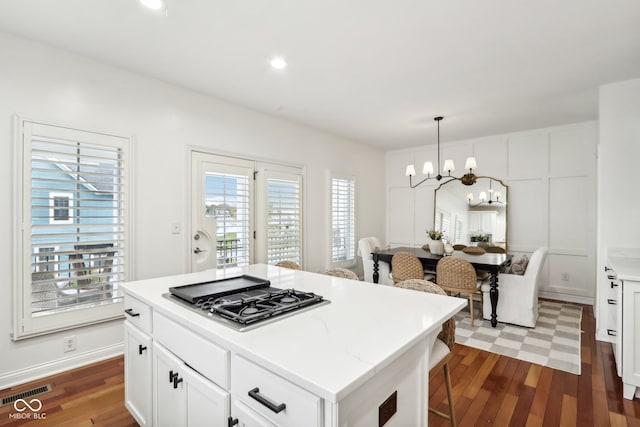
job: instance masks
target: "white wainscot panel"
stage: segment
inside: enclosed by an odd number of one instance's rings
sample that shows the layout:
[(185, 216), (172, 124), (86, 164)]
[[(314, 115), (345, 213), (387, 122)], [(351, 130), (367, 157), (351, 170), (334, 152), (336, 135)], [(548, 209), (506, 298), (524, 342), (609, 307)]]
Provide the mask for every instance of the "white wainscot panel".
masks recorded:
[[(401, 187), (408, 184), (409, 179), (405, 175), (406, 165), (415, 163), (413, 152), (407, 151), (405, 152), (393, 152), (387, 153), (386, 161), (387, 173), (387, 187)], [(420, 173), (417, 167), (416, 168), (417, 172)]]
[(594, 123), (589, 123), (573, 127), (565, 127), (558, 129), (552, 129), (549, 136), (549, 171), (552, 176), (572, 176), (588, 175), (589, 169), (593, 170), (595, 167), (595, 155), (597, 134)]
[(589, 234), (594, 232), (589, 227), (589, 208), (588, 204), (589, 198), (593, 196), (593, 192), (589, 187), (588, 177), (577, 177), (573, 178), (550, 178), (549, 201), (550, 205), (549, 214), (550, 225), (549, 230), (550, 248), (580, 254), (586, 254), (589, 240)]
[(473, 151), (477, 161), (478, 169), (473, 172), (477, 175), (489, 176), (500, 179), (506, 179), (507, 175), (507, 139), (503, 136), (498, 137), (491, 137), (473, 141)]
[(388, 192), (388, 236), (387, 241), (392, 242), (413, 242), (414, 208), (414, 191), (407, 184), (406, 188), (390, 188)]
[(550, 254), (547, 259), (547, 263), (549, 267), (549, 283), (545, 286), (541, 286), (541, 291), (577, 296), (593, 298), (595, 294), (595, 281), (589, 278), (593, 277), (592, 271), (594, 267), (587, 262), (587, 257), (581, 256)]
[(532, 251), (541, 246), (547, 246), (547, 201), (545, 181), (539, 179), (535, 180), (510, 181), (508, 197), (509, 209), (509, 239), (508, 246), (514, 250)]
[(434, 228), (434, 189), (436, 188), (434, 185), (426, 183), (421, 186), (414, 189), (415, 193), (414, 237), (413, 238), (414, 242), (421, 245), (426, 242), (426, 230)]
[(542, 133), (519, 134), (509, 136), (508, 141), (508, 159), (509, 175), (510, 179), (517, 178), (524, 178), (539, 177), (547, 174), (547, 151), (548, 133)]

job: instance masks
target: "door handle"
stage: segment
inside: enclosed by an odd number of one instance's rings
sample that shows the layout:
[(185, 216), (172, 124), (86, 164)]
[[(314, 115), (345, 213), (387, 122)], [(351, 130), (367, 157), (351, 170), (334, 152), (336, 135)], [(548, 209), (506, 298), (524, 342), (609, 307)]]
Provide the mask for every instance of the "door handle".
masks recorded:
[(198, 254), (202, 252), (207, 252), (207, 250), (203, 250), (198, 247), (196, 247), (193, 252), (196, 254)]

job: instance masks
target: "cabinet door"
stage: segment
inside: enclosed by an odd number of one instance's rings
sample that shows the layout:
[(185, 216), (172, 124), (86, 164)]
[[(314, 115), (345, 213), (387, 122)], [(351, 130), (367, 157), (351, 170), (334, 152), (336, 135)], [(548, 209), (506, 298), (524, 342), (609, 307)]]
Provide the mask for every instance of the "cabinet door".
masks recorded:
[[(184, 382), (184, 372), (188, 369), (183, 362), (161, 346), (154, 342), (153, 346), (154, 360), (154, 381), (155, 387), (154, 410), (154, 420), (156, 426), (179, 427), (187, 425), (187, 398), (186, 385)], [(177, 380), (172, 380), (177, 374)]]
[(640, 282), (624, 280), (622, 283), (623, 289), (623, 300), (622, 321), (624, 325), (622, 333), (622, 370), (623, 394), (626, 399), (633, 399), (636, 391), (636, 387), (640, 387)]
[(125, 322), (125, 334), (124, 338), (125, 346), (124, 358), (125, 364), (124, 368), (125, 380), (125, 406), (141, 426), (150, 426), (152, 418), (152, 367), (153, 363), (152, 356), (152, 341), (150, 337), (128, 322)]
[(209, 381), (193, 370), (188, 369), (184, 371), (184, 380), (187, 390), (187, 424), (189, 427), (212, 426), (221, 426), (226, 425), (230, 412), (230, 398), (229, 393)]
[(234, 401), (232, 410), (233, 418), (238, 420), (237, 427), (276, 427), (275, 425), (254, 411), (250, 408), (239, 401)]

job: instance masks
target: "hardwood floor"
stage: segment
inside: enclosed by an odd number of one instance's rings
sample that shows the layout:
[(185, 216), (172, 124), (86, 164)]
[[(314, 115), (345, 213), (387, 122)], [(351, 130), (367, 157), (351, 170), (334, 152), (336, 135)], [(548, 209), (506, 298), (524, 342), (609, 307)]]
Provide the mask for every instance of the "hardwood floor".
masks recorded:
[[(595, 320), (591, 306), (583, 305), (581, 348), (581, 372), (580, 376), (460, 345), (455, 346), (450, 364), (457, 426), (528, 426), (577, 426), (616, 427), (621, 426), (640, 427), (640, 400), (623, 400), (621, 379), (616, 374), (611, 344), (595, 341)], [(448, 411), (443, 375), (432, 378), (430, 385), (430, 405), (444, 412)], [(450, 426), (449, 422), (435, 415), (429, 414), (429, 426)]]
[[(46, 414), (45, 419), (33, 419), (35, 413), (28, 409), (23, 412), (24, 416), (30, 416), (32, 419), (14, 419), (17, 413), (12, 404), (0, 407), (0, 426), (32, 426), (36, 427), (55, 426), (102, 426), (125, 427), (138, 425), (124, 406), (124, 365), (123, 356), (89, 365), (36, 381), (0, 391), (0, 399), (16, 393), (46, 384), (51, 384), (52, 391), (34, 397), (42, 401), (42, 408), (36, 414)], [(30, 401), (30, 397), (25, 397), (25, 401)]]
[[(595, 341), (595, 321), (591, 306), (583, 306), (581, 353), (582, 363), (582, 376), (575, 375), (456, 344), (450, 364), (457, 422), (459, 426), (585, 426), (640, 427), (640, 400), (623, 400), (621, 380), (616, 376), (611, 344)], [(80, 368), (27, 384), (0, 391), (0, 398), (44, 384), (51, 384), (52, 391), (36, 397), (44, 403), (40, 413), (46, 413), (46, 420), (18, 420), (8, 417), (15, 412), (12, 404), (0, 408), (0, 426), (138, 426), (124, 407), (123, 357), (116, 358)], [(430, 383), (430, 404), (446, 413), (447, 407), (443, 376), (437, 375)], [(429, 414), (429, 426), (450, 426), (449, 422), (435, 415)]]

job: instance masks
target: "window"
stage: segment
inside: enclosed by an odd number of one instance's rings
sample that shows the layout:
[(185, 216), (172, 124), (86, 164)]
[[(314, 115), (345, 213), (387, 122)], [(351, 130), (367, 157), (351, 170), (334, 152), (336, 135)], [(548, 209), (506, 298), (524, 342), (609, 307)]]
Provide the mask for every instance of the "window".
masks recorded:
[(72, 215), (73, 201), (71, 193), (50, 193), (49, 199), (50, 205), (49, 219), (50, 223), (56, 223), (60, 224), (64, 223), (68, 224), (73, 223)]
[(266, 188), (266, 204), (267, 264), (273, 264), (287, 260), (302, 264), (302, 177), (300, 172), (293, 171), (290, 173), (267, 171), (265, 172)]
[(21, 200), (19, 216), (22, 220), (17, 229), (24, 228), (16, 253), (23, 254), (18, 260), (20, 267), (16, 269), (15, 289), (18, 306), (14, 311), (14, 340), (118, 317), (122, 314), (122, 291), (119, 284), (128, 278), (129, 160), (130, 141), (126, 138), (19, 120), (18, 152), (21, 153), (20, 171), (21, 177), (17, 197)]
[(332, 264), (349, 265), (355, 263), (355, 242), (356, 238), (355, 227), (355, 180), (350, 177), (337, 177), (335, 176), (331, 178), (331, 256)]

